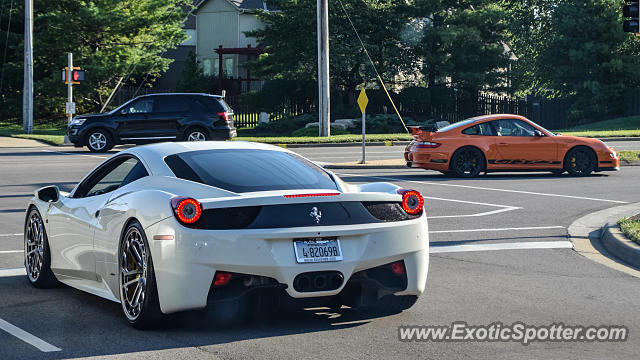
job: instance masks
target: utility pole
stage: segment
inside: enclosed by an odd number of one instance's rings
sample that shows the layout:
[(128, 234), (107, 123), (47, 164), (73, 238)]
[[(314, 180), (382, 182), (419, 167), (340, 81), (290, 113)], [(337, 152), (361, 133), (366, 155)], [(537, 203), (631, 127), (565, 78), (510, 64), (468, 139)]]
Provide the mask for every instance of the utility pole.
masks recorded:
[(67, 88), (68, 100), (66, 108), (66, 111), (68, 119), (68, 126), (71, 122), (75, 111), (72, 111), (73, 103), (73, 89), (72, 91), (73, 79), (72, 75), (73, 73), (73, 55), (69, 51), (68, 56), (68, 63), (66, 79), (67, 79)]
[(319, 100), (318, 104), (319, 120), (319, 136), (330, 137), (330, 101), (329, 78), (329, 42), (328, 19), (328, 0), (317, 0), (317, 25), (318, 59), (318, 80)]
[(33, 0), (25, 0), (25, 25), (24, 56), (24, 77), (23, 100), (23, 128), (24, 132), (29, 134), (32, 133), (33, 127), (33, 44), (32, 40), (33, 36)]

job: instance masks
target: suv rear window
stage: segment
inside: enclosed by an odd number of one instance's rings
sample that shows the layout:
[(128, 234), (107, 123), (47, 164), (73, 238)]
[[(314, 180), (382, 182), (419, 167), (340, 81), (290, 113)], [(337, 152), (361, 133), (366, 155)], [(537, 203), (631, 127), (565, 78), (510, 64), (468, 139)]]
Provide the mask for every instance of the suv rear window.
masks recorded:
[(199, 104), (210, 113), (231, 112), (231, 109), (225, 101), (221, 98), (210, 96), (200, 96), (194, 99)]
[(305, 189), (324, 189), (337, 190), (337, 186), (331, 177), (321, 168), (297, 155), (279, 151), (246, 149), (222, 150), (210, 150), (194, 151), (171, 155), (165, 158), (165, 162), (178, 178), (194, 181), (238, 193), (261, 191)]

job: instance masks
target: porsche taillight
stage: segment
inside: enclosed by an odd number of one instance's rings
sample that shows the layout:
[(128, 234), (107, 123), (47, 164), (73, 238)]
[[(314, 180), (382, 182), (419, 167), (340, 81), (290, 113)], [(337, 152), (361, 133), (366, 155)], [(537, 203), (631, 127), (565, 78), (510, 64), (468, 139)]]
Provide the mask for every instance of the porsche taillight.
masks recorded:
[(416, 215), (420, 214), (423, 210), (424, 206), (424, 200), (422, 196), (418, 191), (414, 190), (402, 189), (397, 189), (398, 194), (402, 195), (402, 207), (404, 211), (408, 214), (412, 215)]
[(425, 141), (421, 141), (417, 144), (417, 148), (436, 148), (442, 145), (439, 143)]
[(196, 200), (192, 198), (179, 197), (175, 197), (171, 199), (171, 204), (173, 211), (174, 215), (181, 223), (186, 224), (192, 224), (196, 222), (201, 217), (202, 213), (202, 205)]

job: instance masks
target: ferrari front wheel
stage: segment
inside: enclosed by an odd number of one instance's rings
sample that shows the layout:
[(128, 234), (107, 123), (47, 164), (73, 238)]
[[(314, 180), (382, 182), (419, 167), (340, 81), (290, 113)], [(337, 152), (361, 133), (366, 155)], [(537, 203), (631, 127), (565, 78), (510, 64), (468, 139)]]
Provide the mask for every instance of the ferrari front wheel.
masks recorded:
[(570, 150), (565, 157), (564, 162), (564, 167), (570, 175), (577, 176), (587, 176), (597, 169), (597, 160), (596, 156), (590, 148), (579, 146)]
[(145, 234), (139, 222), (134, 221), (127, 227), (120, 246), (119, 267), (120, 297), (123, 312), (128, 322), (136, 328), (148, 328), (154, 325), (162, 316), (160, 309), (151, 254)]
[(33, 208), (29, 213), (25, 224), (24, 239), (25, 267), (28, 279), (31, 285), (37, 288), (45, 288), (54, 286), (58, 283), (50, 268), (51, 262), (51, 258), (49, 245), (45, 227), (40, 214), (37, 209)]
[(455, 152), (451, 160), (450, 167), (454, 174), (460, 177), (470, 178), (478, 175), (486, 167), (485, 158), (482, 152), (478, 148), (472, 147), (463, 147)]

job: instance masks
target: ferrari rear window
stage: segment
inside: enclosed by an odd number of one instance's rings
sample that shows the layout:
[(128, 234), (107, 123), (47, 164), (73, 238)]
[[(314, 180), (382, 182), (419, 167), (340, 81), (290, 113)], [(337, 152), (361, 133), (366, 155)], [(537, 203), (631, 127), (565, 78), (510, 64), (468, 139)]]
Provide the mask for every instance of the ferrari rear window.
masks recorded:
[(246, 149), (224, 149), (220, 150), (211, 150), (193, 151), (166, 156), (165, 161), (176, 177), (198, 182), (237, 193), (277, 190), (312, 189), (322, 189), (337, 190), (337, 186), (331, 177), (321, 168), (297, 155), (279, 151)]

